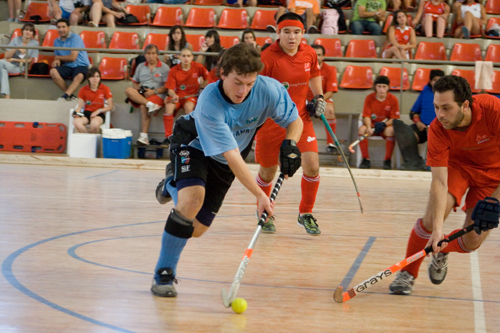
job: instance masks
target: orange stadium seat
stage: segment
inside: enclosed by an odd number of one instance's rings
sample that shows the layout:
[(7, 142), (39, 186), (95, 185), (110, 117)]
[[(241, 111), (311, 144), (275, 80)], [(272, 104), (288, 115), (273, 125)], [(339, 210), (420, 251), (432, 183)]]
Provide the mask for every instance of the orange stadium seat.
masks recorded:
[[(22, 32), (20, 28), (16, 28), (13, 32), (10, 39), (11, 42), (13, 38), (17, 37), (22, 36)], [(38, 29), (35, 29), (34, 39), (38, 41), (39, 39), (39, 33)]]
[(256, 43), (261, 46), (262, 46), (267, 43), (271, 44), (273, 43), (273, 39), (270, 37), (256, 37)]
[(325, 56), (330, 57), (341, 57), (343, 56), (342, 51), (342, 47), (341, 42), (339, 39), (335, 38), (317, 38), (314, 42), (314, 44), (321, 45), (325, 48)]
[(346, 89), (368, 89), (372, 88), (373, 84), (373, 72), (371, 67), (367, 66), (358, 66), (348, 65), (344, 70), (341, 82), (340, 87)]
[(277, 11), (275, 10), (260, 10), (260, 9), (255, 11), (252, 22), (250, 27), (255, 30), (266, 30), (266, 27), (269, 25), (275, 26), (276, 22), (274, 17), (275, 17)]
[[(27, 22), (46, 23), (50, 21), (50, 12), (48, 2), (38, 3), (40, 2), (30, 2), (27, 8), (25, 15), (23, 19), (20, 19), (20, 21), (25, 22)], [(35, 16), (40, 16), (40, 20), (35, 20), (31, 18)]]
[[(83, 31), (79, 34), (82, 39), (86, 48), (93, 48), (106, 49), (105, 35), (105, 31), (99, 31), (94, 30), (90, 31)], [(86, 51), (89, 52), (98, 52), (96, 51)]]
[(101, 79), (106, 80), (121, 80), (126, 78), (126, 71), (128, 63), (126, 58), (121, 58), (103, 57), (99, 65), (99, 69), (101, 72)]
[(194, 35), (186, 34), (186, 38), (187, 42), (191, 44), (194, 52), (198, 52), (205, 41), (205, 39), (204, 35)]
[(242, 30), (248, 28), (248, 15), (246, 9), (223, 9), (220, 15), (220, 19), (217, 27), (221, 29), (235, 29)]
[(211, 8), (193, 7), (189, 12), (185, 25), (186, 27), (195, 28), (211, 28), (215, 27), (215, 11)]
[[(379, 73), (379, 75), (387, 76), (390, 80), (390, 84), (389, 89), (392, 90), (400, 90), (401, 88), (401, 68), (399, 67), (382, 67)], [(408, 90), (410, 87), (408, 72), (406, 68), (404, 68), (403, 71), (403, 90)]]
[[(500, 25), (500, 17), (490, 17), (487, 22), (487, 23), (485, 31), (487, 32), (495, 23), (499, 25)], [(489, 36), (485, 35), (486, 38), (496, 39), (500, 39), (500, 36)]]
[(451, 74), (452, 75), (458, 76), (462, 77), (466, 79), (470, 85), (472, 93), (479, 93), (481, 89), (475, 89), (475, 75), (474, 70), (454, 69)]
[(485, 7), (485, 10), (487, 14), (491, 14), (500, 15), (500, 0), (487, 0)]
[(197, 0), (193, 3), (196, 5), (214, 6), (219, 6), (223, 5), (223, 0)]
[(500, 62), (500, 45), (498, 44), (492, 44), (488, 46), (484, 60), (487, 61)]
[(417, 51), (416, 51), (414, 59), (417, 60), (446, 60), (446, 53), (444, 43), (440, 42), (420, 42), (417, 47)]
[(486, 92), (493, 94), (500, 94), (500, 71), (495, 71), (493, 72), (492, 83), (492, 89), (485, 89)]
[[(40, 54), (38, 58), (38, 61), (39, 63), (44, 62), (48, 64), (49, 66), (49, 71), (52, 67), (52, 63), (54, 60), (55, 56), (53, 55), (44, 55)], [(28, 72), (28, 76), (31, 77), (35, 77), (50, 78), (50, 74), (29, 74)]]
[(166, 50), (168, 45), (169, 40), (169, 36), (168, 34), (150, 33), (146, 36), (146, 37), (144, 41), (143, 48), (144, 49), (147, 45), (152, 44), (156, 45), (159, 49), (160, 50)]
[(226, 48), (226, 49), (231, 47), (239, 43), (239, 37), (235, 36), (222, 36), (221, 34), (220, 38), (220, 42), (222, 47)]
[(43, 42), (41, 46), (44, 46), (53, 47), (55, 39), (56, 39), (60, 36), (59, 35), (57, 31), (52, 29), (50, 30), (48, 30), (45, 35), (44, 38)]
[(345, 57), (358, 58), (377, 58), (376, 46), (374, 40), (369, 39), (367, 40), (350, 40), (347, 46), (347, 50), (345, 56)]
[(115, 31), (114, 35), (113, 33), (108, 49), (121, 49), (136, 50), (140, 49), (139, 40), (139, 36), (136, 32), (131, 32)]
[(183, 25), (183, 16), (181, 7), (171, 7), (163, 6), (158, 8), (153, 21), (150, 25), (152, 26), (167, 27), (171, 27), (175, 25)]
[(483, 61), (482, 57), (480, 45), (476, 44), (456, 43), (453, 48), (452, 53), (451, 51), (450, 61)]
[[(415, 72), (414, 74), (412, 86), (412, 90), (417, 91), (422, 91), (427, 84), (429, 83), (430, 75), (431, 68), (418, 68)], [(434, 68), (437, 69), (439, 68)]]
[(122, 24), (121, 23), (117, 21), (117, 24), (122, 25), (135, 26), (139, 26), (148, 25), (150, 22), (151, 11), (149, 6), (147, 5), (127, 5), (125, 9), (131, 14), (132, 14), (137, 17), (137, 18), (139, 22), (138, 23), (134, 23)]

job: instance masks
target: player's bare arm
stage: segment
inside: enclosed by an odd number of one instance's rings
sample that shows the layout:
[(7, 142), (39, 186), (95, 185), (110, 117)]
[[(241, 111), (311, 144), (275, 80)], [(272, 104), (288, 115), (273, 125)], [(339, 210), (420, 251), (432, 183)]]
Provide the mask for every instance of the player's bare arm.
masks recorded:
[(296, 120), (291, 123), (290, 124), (287, 128), (287, 130), (286, 139), (291, 140), (293, 140), (297, 142), (300, 140), (302, 134), (303, 128), (303, 122), (302, 120), (299, 116)]
[(428, 246), (432, 245), (434, 254), (438, 252), (446, 247), (447, 243), (443, 243), (439, 248), (437, 244), (444, 236), (442, 231), (446, 209), (448, 194), (448, 188), (447, 184), (448, 176), (448, 171), (447, 167), (432, 167), (432, 177), (430, 194), (429, 205), (428, 209), (430, 213), (430, 217), (432, 221), (433, 229), (432, 234), (427, 245)]

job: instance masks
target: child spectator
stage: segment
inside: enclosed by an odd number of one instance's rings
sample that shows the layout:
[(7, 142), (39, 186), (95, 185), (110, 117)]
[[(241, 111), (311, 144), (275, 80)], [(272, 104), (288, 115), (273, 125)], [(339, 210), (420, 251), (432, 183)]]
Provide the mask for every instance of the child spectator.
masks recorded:
[[(112, 94), (107, 86), (101, 83), (101, 74), (98, 68), (93, 67), (89, 69), (87, 75), (88, 85), (81, 88), (78, 94), (78, 104), (73, 115), (73, 123), (76, 129), (80, 133), (89, 133), (85, 125), (90, 124), (90, 133), (100, 133), (100, 126), (104, 123), (105, 117), (104, 113), (111, 111), (114, 109)], [(82, 112), (83, 116), (78, 114), (78, 113)]]
[(101, 19), (106, 23), (107, 27), (114, 28), (116, 20), (123, 18), (129, 13), (114, 0), (92, 0), (93, 2), (91, 7), (89, 16), (91, 20), (87, 23), (91, 27), (98, 27)]
[[(195, 108), (200, 88), (204, 87), (208, 76), (208, 72), (204, 66), (198, 63), (193, 61), (194, 57), (192, 51), (188, 48), (184, 48), (180, 54), (181, 62), (178, 66), (174, 66), (170, 71), (165, 86), (168, 95), (165, 99), (166, 108), (164, 116), (165, 135), (166, 137), (161, 145), (168, 148), (170, 142), (168, 138), (172, 133), (173, 121), (176, 113), (180, 108), (184, 108), (185, 114), (191, 113)], [(200, 78), (203, 78), (203, 82), (200, 84)]]
[(370, 35), (382, 35), (382, 29), (379, 22), (384, 22), (386, 18), (386, 4), (385, 0), (358, 0), (355, 5), (352, 20), (351, 26), (350, 26), (352, 34), (357, 35), (362, 35), (364, 31), (368, 31)]
[(411, 49), (415, 49), (417, 44), (415, 30), (406, 23), (408, 19), (405, 12), (401, 10), (396, 10), (393, 15), (393, 19), (387, 33), (387, 38), (388, 42), (387, 49), (382, 53), (382, 58), (395, 59), (410, 59), (411, 53)]
[(442, 0), (426, 0), (420, 2), (418, 10), (413, 21), (417, 31), (423, 34), (427, 37), (432, 37), (435, 32), (437, 38), (443, 38), (445, 32), (447, 19), (450, 12), (450, 6)]
[[(185, 33), (180, 25), (175, 25), (170, 29), (169, 36), (169, 40), (168, 45), (166, 51), (180, 51), (185, 48), (189, 48), (192, 49), (192, 46), (187, 42)], [(164, 61), (170, 68), (180, 63), (180, 58), (178, 54), (164, 54)]]
[(454, 6), (455, 10), (454, 15), (455, 19), (454, 30), (454, 38), (460, 38), (469, 39), (471, 34), (474, 35), (480, 35), (482, 31), (481, 27), (487, 23), (487, 17), (486, 13), (485, 8), (482, 4), (477, 2), (474, 0), (468, 0), (458, 6)]
[(25, 23), (21, 30), (23, 35), (12, 39), (8, 45), (12, 47), (5, 52), (4, 59), (0, 59), (0, 94), (6, 99), (10, 98), (9, 74), (18, 74), (23, 72), (26, 65), (28, 65), (36, 61), (39, 51), (34, 49), (29, 49), (17, 48), (24, 46), (39, 46), (38, 41), (34, 39), (35, 31), (35, 26), (31, 23)]
[[(200, 52), (219, 52), (222, 48), (220, 41), (220, 36), (216, 30), (211, 29), (206, 32), (205, 37), (205, 42), (202, 46)], [(208, 71), (211, 71), (217, 64), (217, 56), (208, 56), (198, 55), (196, 62), (203, 64)]]
[(77, 25), (83, 22), (84, 14), (90, 10), (90, 5), (92, 4), (92, 0), (59, 0), (58, 2), (55, 0), (48, 0), (50, 10), (51, 22), (57, 22), (58, 19), (63, 18), (70, 20), (70, 25), (73, 26)]
[(258, 45), (256, 41), (256, 37), (254, 32), (253, 29), (247, 28), (242, 33), (241, 42), (251, 45), (258, 49), (260, 51), (261, 49), (259, 45)]

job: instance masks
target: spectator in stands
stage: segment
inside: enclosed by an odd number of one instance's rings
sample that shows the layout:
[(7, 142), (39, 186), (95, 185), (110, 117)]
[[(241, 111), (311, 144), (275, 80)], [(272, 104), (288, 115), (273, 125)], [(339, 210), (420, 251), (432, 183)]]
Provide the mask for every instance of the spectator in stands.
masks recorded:
[(447, 19), (450, 12), (450, 6), (442, 0), (426, 0), (420, 2), (418, 10), (413, 21), (416, 30), (427, 37), (432, 37), (435, 32), (437, 38), (443, 38), (445, 32)]
[(102, 19), (106, 24), (110, 28), (114, 28), (116, 20), (122, 19), (129, 13), (121, 6), (114, 0), (92, 0), (92, 4), (89, 16), (91, 20), (87, 23), (91, 27), (98, 27)]
[(128, 87), (125, 92), (133, 107), (140, 107), (141, 113), (141, 131), (138, 140), (138, 144), (149, 145), (148, 133), (152, 115), (153, 115), (164, 106), (164, 100), (166, 96), (167, 89), (165, 87), (169, 71), (169, 67), (164, 63), (159, 60), (159, 50), (157, 46), (153, 44), (148, 44), (144, 50), (144, 54), (146, 61), (139, 64), (136, 69), (132, 81), (132, 87)]
[[(57, 101), (74, 100), (78, 98), (73, 94), (85, 78), (90, 64), (87, 52), (83, 51), (55, 50), (54, 52), (55, 56), (50, 74), (55, 83), (64, 93)], [(79, 35), (70, 31), (69, 20), (62, 18), (57, 21), (56, 25), (59, 36), (54, 42), (54, 47), (77, 48), (86, 49), (83, 41)], [(64, 79), (71, 79), (72, 83), (68, 87)]]
[[(375, 92), (367, 96), (365, 100), (362, 116), (363, 122), (358, 131), (358, 136), (382, 136), (386, 141), (386, 152), (383, 164), (383, 168), (387, 170), (391, 170), (391, 159), (395, 146), (394, 129), (392, 125), (393, 119), (399, 119), (400, 115), (399, 104), (398, 100), (395, 96), (388, 92), (390, 81), (388, 77), (379, 75), (375, 80), (374, 87)], [(359, 167), (362, 169), (369, 169), (371, 166), (368, 149), (368, 140), (362, 140), (359, 144), (363, 160)]]
[[(307, 32), (313, 34), (319, 32), (317, 26), (319, 20), (320, 12), (319, 0), (288, 0), (287, 3), (287, 7), (279, 7), (277, 12), (275, 16), (276, 22), (284, 14), (288, 12), (292, 12), (297, 14), (306, 22)], [(267, 27), (267, 31), (272, 32), (276, 32), (276, 27), (269, 25)]]
[(386, 4), (385, 0), (358, 0), (355, 5), (352, 20), (350, 27), (352, 34), (357, 35), (362, 35), (364, 31), (368, 31), (370, 35), (382, 35), (382, 28), (378, 22), (384, 22), (386, 18)]
[(474, 0), (468, 0), (458, 6), (454, 6), (455, 10), (454, 15), (455, 19), (454, 30), (454, 38), (460, 38), (469, 39), (471, 35), (482, 35), (482, 26), (487, 24), (487, 17), (485, 8), (482, 4), (477, 2)]
[(397, 59), (410, 59), (411, 53), (411, 49), (415, 49), (417, 44), (415, 30), (406, 23), (408, 19), (405, 12), (401, 10), (398, 10), (393, 13), (393, 19), (387, 33), (388, 47), (382, 54), (382, 58)]
[(12, 48), (7, 49), (4, 55), (4, 59), (0, 59), (0, 94), (6, 99), (10, 98), (9, 74), (18, 74), (24, 72), (25, 66), (37, 61), (39, 51), (34, 49), (24, 49), (19, 47), (26, 46), (39, 46), (38, 41), (34, 39), (35, 31), (35, 26), (31, 23), (25, 23), (22, 28), (22, 36), (19, 36), (12, 39), (9, 44)]
[(81, 88), (78, 94), (78, 104), (73, 115), (73, 122), (74, 126), (79, 133), (89, 133), (85, 125), (90, 124), (90, 133), (100, 133), (100, 126), (105, 122), (105, 112), (111, 112), (114, 108), (112, 94), (107, 86), (101, 83), (101, 74), (98, 68), (93, 67), (89, 69), (87, 75), (88, 85)]
[[(166, 51), (180, 51), (185, 48), (189, 48), (192, 49), (192, 46), (187, 42), (185, 33), (180, 25), (175, 25), (170, 29), (169, 36), (169, 40), (168, 45)], [(180, 56), (177, 54), (164, 54), (164, 61), (170, 68), (180, 63)]]
[(55, 0), (48, 0), (49, 7), (50, 9), (51, 23), (55, 23), (58, 19), (63, 18), (70, 20), (70, 25), (73, 26), (77, 25), (83, 22), (84, 14), (89, 11), (92, 0), (59, 0), (58, 2)]
[(191, 113), (195, 108), (199, 93), (200, 88), (205, 87), (208, 76), (208, 70), (201, 64), (193, 61), (194, 56), (190, 48), (185, 48), (180, 52), (181, 64), (170, 69), (165, 87), (167, 88), (167, 96), (165, 99), (165, 111), (164, 118), (165, 135), (166, 137), (161, 146), (168, 147), (170, 143), (168, 138), (172, 133), (174, 117), (180, 108), (184, 109), (185, 114)]
[(218, 68), (223, 55), (225, 53), (226, 49), (221, 49), (218, 54), (217, 59), (217, 66), (216, 66), (209, 72), (207, 81), (207, 85), (217, 81), (219, 80), (219, 77), (217, 73)]
[(8, 22), (13, 22), (20, 23), (19, 14), (21, 7), (21, 0), (7, 0), (8, 4), (9, 12), (9, 17)]
[(243, 5), (252, 6), (254, 7), (257, 6), (257, 0), (226, 0), (226, 4), (229, 5), (231, 5), (237, 7), (243, 7)]
[[(338, 91), (337, 80), (332, 66), (329, 65), (324, 62), (325, 52), (325, 48), (321, 45), (311, 45), (317, 55), (318, 64), (321, 70), (321, 77), (323, 92), (323, 97), (326, 102), (325, 117), (333, 132), (336, 133), (336, 120), (334, 103), (332, 98), (334, 93)], [(326, 151), (333, 154), (336, 150), (333, 139), (325, 127), (326, 137)], [(307, 97), (307, 101), (310, 102), (313, 100), (314, 96), (311, 89), (309, 88)]]
[[(220, 43), (220, 36), (216, 30), (211, 29), (206, 32), (205, 37), (205, 42), (202, 46), (200, 52), (219, 52), (223, 48)], [(209, 72), (217, 65), (217, 56), (208, 56), (198, 55), (198, 56), (196, 61), (204, 65)]]
[(260, 51), (261, 49), (259, 45), (258, 45), (256, 41), (256, 37), (254, 32), (253, 29), (249, 28), (246, 28), (242, 33), (241, 42), (252, 45)]

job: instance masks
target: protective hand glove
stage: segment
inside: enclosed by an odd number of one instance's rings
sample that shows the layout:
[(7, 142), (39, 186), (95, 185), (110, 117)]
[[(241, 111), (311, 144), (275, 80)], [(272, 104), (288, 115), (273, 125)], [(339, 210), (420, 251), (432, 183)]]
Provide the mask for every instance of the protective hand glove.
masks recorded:
[(324, 114), (326, 107), (326, 103), (322, 95), (316, 95), (313, 100), (307, 104), (306, 108), (310, 116), (310, 117), (314, 117), (319, 118)]
[(284, 140), (281, 146), (280, 151), (280, 157), (281, 171), (284, 175), (288, 175), (290, 177), (300, 168), (301, 164), (301, 153), (299, 149), (298, 149), (294, 140)]
[(385, 130), (386, 126), (386, 123), (384, 122), (376, 122), (374, 126), (374, 134), (376, 135), (381, 133)]
[(474, 222), (474, 229), (477, 234), (480, 235), (482, 231), (487, 231), (494, 228), (497, 228), (499, 224), (500, 210), (500, 205), (499, 201), (495, 198), (491, 197), (487, 197), (483, 200), (478, 201), (472, 213), (471, 217)]

